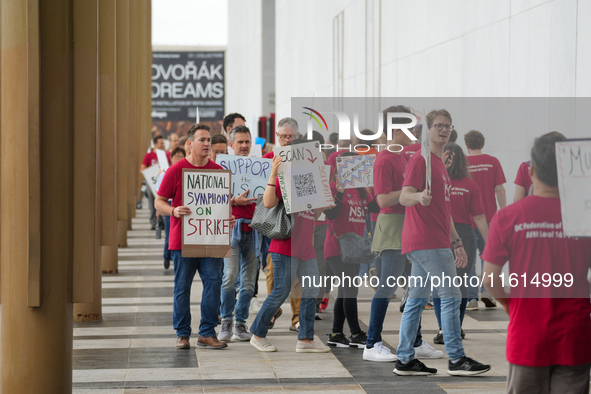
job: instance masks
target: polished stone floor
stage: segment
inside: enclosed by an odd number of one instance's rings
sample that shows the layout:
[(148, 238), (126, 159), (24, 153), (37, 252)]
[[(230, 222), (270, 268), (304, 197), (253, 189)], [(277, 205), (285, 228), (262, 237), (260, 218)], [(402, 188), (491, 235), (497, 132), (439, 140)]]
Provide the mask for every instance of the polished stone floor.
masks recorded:
[[(488, 374), (470, 378), (452, 377), (446, 374), (447, 358), (427, 361), (427, 365), (439, 369), (439, 374), (429, 377), (400, 377), (393, 374), (394, 363), (364, 362), (361, 349), (334, 349), (328, 354), (295, 354), (297, 335), (287, 329), (291, 323), (289, 302), (283, 306), (284, 314), (269, 333), (269, 340), (279, 348), (277, 353), (259, 353), (248, 343), (231, 343), (225, 351), (195, 348), (195, 337), (191, 339), (192, 349), (179, 351), (175, 347), (175, 334), (172, 325), (173, 269), (164, 270), (162, 266), (163, 240), (154, 240), (154, 232), (149, 230), (146, 209), (139, 211), (129, 235), (129, 247), (119, 249), (119, 274), (103, 275), (103, 321), (74, 324), (74, 394), (165, 393), (298, 393), (302, 392), (329, 393), (504, 393), (507, 368), (504, 351), (508, 319), (501, 309), (485, 309), (481, 303), (479, 311), (468, 312), (464, 324), (466, 335), (464, 345), (468, 355), (493, 367)], [(384, 340), (392, 349), (397, 346), (400, 315), (398, 311), (399, 296), (391, 303), (385, 324)], [(359, 298), (359, 316), (363, 329), (367, 329), (372, 290), (362, 287)], [(323, 319), (315, 324), (316, 340), (325, 341), (332, 325), (332, 299), (328, 310), (322, 314)], [(437, 325), (433, 310), (423, 313), (423, 335), (430, 344), (436, 333)], [(199, 321), (199, 305), (202, 286), (197, 274), (192, 290), (192, 314), (194, 323)], [(262, 302), (266, 296), (265, 275), (261, 273), (258, 298)], [(442, 351), (443, 345), (433, 345)]]

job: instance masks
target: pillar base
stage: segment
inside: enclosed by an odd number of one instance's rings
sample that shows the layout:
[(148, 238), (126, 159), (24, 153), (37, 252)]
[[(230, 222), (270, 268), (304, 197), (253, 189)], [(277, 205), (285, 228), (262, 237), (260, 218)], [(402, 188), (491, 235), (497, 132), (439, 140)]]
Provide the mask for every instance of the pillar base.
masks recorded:
[(102, 274), (108, 273), (110, 274), (113, 273), (118, 273), (118, 252), (117, 247), (111, 246), (102, 246), (101, 248)]
[(121, 247), (126, 247), (128, 246), (127, 239), (127, 230), (128, 222), (127, 218), (122, 220), (118, 220), (118, 246)]

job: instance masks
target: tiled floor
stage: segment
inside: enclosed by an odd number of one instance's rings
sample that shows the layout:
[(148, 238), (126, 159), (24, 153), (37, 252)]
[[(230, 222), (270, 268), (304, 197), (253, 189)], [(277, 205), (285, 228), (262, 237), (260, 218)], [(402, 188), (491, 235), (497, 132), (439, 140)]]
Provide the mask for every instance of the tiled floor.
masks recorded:
[[(447, 359), (428, 360), (427, 364), (438, 369), (440, 374), (430, 377), (399, 377), (391, 373), (395, 364), (363, 362), (361, 349), (336, 349), (326, 354), (295, 354), (296, 334), (289, 331), (290, 309), (288, 302), (283, 306), (284, 314), (269, 333), (269, 339), (280, 349), (275, 353), (259, 353), (247, 343), (231, 343), (226, 350), (210, 350), (193, 347), (189, 350), (175, 349), (175, 332), (172, 327), (173, 270), (163, 270), (161, 255), (163, 240), (154, 240), (154, 232), (148, 230), (147, 210), (140, 210), (129, 235), (129, 247), (120, 249), (119, 274), (103, 276), (103, 322), (75, 323), (74, 334), (74, 394), (160, 393), (301, 393), (306, 392), (325, 393), (392, 393), (504, 393), (507, 368), (504, 353), (508, 318), (501, 310), (482, 310), (468, 313), (463, 326), (467, 335), (464, 343), (467, 353), (478, 360), (493, 365), (492, 371), (476, 378), (455, 378), (446, 374)], [(400, 319), (398, 301), (394, 299), (387, 315), (383, 339), (393, 349), (397, 344)], [(361, 289), (359, 299), (359, 317), (365, 330), (368, 322), (372, 289)], [(316, 339), (325, 341), (332, 324), (332, 302), (328, 311), (315, 325)], [(430, 344), (438, 326), (433, 311), (425, 311), (423, 315), (423, 334)], [(197, 275), (191, 292), (193, 322), (199, 322), (199, 305), (202, 286)], [(261, 274), (259, 286), (259, 301), (263, 301), (266, 295), (266, 285)]]

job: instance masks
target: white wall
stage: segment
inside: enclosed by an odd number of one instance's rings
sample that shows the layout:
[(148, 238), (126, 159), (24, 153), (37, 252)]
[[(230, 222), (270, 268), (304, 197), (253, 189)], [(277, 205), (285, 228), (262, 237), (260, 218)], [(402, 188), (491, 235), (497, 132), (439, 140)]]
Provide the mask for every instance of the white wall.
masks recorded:
[[(335, 84), (335, 48), (333, 26), (336, 17), (342, 12), (344, 38), (342, 91), (344, 97), (591, 97), (591, 25), (587, 22), (591, 11), (591, 1), (583, 0), (451, 0), (443, 2), (432, 0), (302, 0), (298, 1), (277, 1), (276, 8), (276, 119), (291, 115), (290, 97), (331, 97), (338, 88)], [(462, 125), (458, 141), (463, 147), (463, 134), (473, 128), (483, 130), (486, 138), (485, 152), (497, 156), (502, 163), (507, 179), (508, 201), (512, 201), (514, 180), (518, 165), (529, 157), (529, 150), (535, 137), (551, 130), (561, 131), (568, 137), (591, 137), (590, 128), (574, 129), (552, 123), (544, 116), (549, 109), (540, 109), (540, 117), (511, 134), (506, 130), (492, 130), (490, 124)], [(579, 124), (590, 109), (586, 108), (577, 112), (570, 108), (565, 116), (578, 119)]]
[(226, 55), (226, 98), (225, 102), (226, 114), (234, 112), (240, 113), (247, 119), (247, 126), (253, 127), (253, 119), (262, 115), (262, 42), (261, 38), (262, 0), (228, 0), (228, 45)]

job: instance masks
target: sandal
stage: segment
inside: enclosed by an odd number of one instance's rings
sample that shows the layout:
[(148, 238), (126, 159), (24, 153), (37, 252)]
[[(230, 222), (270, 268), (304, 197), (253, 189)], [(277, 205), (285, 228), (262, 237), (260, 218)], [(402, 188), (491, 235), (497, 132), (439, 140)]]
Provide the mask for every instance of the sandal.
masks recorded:
[(269, 329), (271, 329), (273, 328), (276, 321), (282, 314), (282, 310), (283, 309), (279, 308), (269, 323)]

